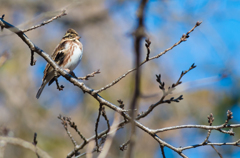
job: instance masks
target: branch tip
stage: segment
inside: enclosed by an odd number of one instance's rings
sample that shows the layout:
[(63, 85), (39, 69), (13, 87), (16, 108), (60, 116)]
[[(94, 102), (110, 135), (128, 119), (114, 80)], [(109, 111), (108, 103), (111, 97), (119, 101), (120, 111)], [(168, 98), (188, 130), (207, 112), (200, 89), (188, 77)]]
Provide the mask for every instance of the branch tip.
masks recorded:
[(124, 104), (122, 100), (120, 99), (118, 100), (117, 100), (120, 105), (118, 106), (123, 109), (124, 109)]
[(37, 133), (34, 133), (34, 136), (32, 144), (35, 146), (36, 146), (38, 142), (37, 141)]
[(211, 126), (214, 120), (213, 114), (212, 113), (209, 115), (208, 115), (207, 119), (208, 117), (208, 122), (210, 126)]
[(196, 26), (201, 26), (199, 25), (203, 22), (198, 22), (200, 21), (196, 22)]

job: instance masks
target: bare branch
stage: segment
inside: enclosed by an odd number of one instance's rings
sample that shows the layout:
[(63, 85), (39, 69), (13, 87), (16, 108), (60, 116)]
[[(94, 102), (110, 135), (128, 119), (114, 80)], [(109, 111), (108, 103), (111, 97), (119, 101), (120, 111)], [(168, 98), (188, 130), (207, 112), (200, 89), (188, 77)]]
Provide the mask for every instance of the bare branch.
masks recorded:
[(38, 28), (47, 24), (53, 21), (54, 20), (55, 20), (62, 17), (63, 16), (67, 15), (66, 10), (62, 10), (60, 14), (57, 15), (46, 21), (44, 21), (40, 24), (33, 26), (27, 29), (22, 30), (23, 33), (24, 31), (24, 33)]
[(223, 133), (225, 133), (230, 134), (227, 132), (219, 129), (226, 128), (236, 128), (240, 127), (240, 124), (228, 124), (230, 125), (222, 126), (224, 125), (215, 126), (199, 125), (185, 125), (175, 126), (163, 128), (154, 130), (151, 131), (156, 134), (157, 133), (168, 131), (173, 130), (185, 128), (197, 128), (207, 130), (217, 130)]
[[(110, 134), (112, 134), (110, 133), (118, 130), (122, 128), (123, 124), (127, 123), (124, 121), (121, 122), (117, 125), (116, 125), (110, 129), (112, 129), (112, 131), (108, 132), (108, 129), (107, 129), (103, 131), (98, 133), (98, 139), (101, 138), (103, 138)], [(86, 138), (86, 142), (84, 142), (76, 147), (75, 150), (71, 151), (67, 156), (67, 158), (71, 158), (74, 154), (75, 152), (80, 150), (84, 148), (86, 145), (87, 144), (91, 141), (97, 140), (96, 139), (96, 135), (95, 135), (91, 137), (87, 139)], [(100, 142), (101, 144), (101, 141)]]
[(164, 146), (160, 145), (161, 150), (163, 158), (166, 158), (164, 150)]
[(95, 133), (96, 135), (95, 140), (96, 144), (97, 152), (100, 152), (99, 148), (98, 139), (98, 131), (97, 133), (98, 125), (100, 120), (100, 116), (102, 111), (102, 106), (100, 103), (99, 108), (99, 110), (97, 119), (95, 125)]
[[(37, 141), (37, 133), (34, 133), (34, 136), (32, 144), (36, 146), (38, 142)], [(37, 157), (40, 158), (39, 154), (36, 152)]]
[(208, 130), (208, 133), (206, 138), (205, 139), (202, 143), (202, 144), (206, 144), (204, 143), (208, 142), (208, 140), (211, 134), (211, 130)]
[[(207, 119), (208, 117), (208, 122), (211, 127), (214, 120), (213, 114), (212, 113), (209, 115), (208, 115)], [(204, 144), (207, 142), (209, 142), (209, 138), (211, 134), (211, 130), (208, 130), (208, 132), (207, 136), (203, 142), (201, 143)], [(212, 147), (215, 149), (213, 146)]]
[(145, 47), (147, 48), (147, 52), (146, 59), (144, 60), (148, 61), (149, 60), (150, 50), (151, 40), (150, 42), (149, 38), (145, 40), (146, 44), (145, 42)]
[(86, 139), (81, 133), (77, 127), (78, 126), (74, 123), (76, 122), (71, 121), (71, 118), (69, 117), (67, 117), (68, 125), (69, 123), (70, 127), (72, 127), (78, 134), (81, 138), (81, 140), (82, 138), (85, 143), (86, 141)]
[(231, 120), (233, 118), (232, 114), (233, 114), (229, 109), (227, 112), (227, 118), (224, 124), (225, 125), (227, 125), (230, 119)]
[(159, 84), (159, 88), (163, 91), (163, 95), (160, 100), (156, 103), (151, 105), (148, 109), (147, 111), (143, 112), (142, 113), (138, 115), (136, 119), (139, 120), (141, 118), (145, 117), (152, 112), (154, 108), (161, 104), (166, 103), (170, 104), (172, 102), (178, 102), (183, 99), (183, 97), (181, 94), (179, 97), (175, 98), (173, 97), (167, 100), (164, 100), (167, 95), (172, 93), (173, 90), (175, 90), (176, 86), (180, 85), (182, 83), (181, 81), (182, 77), (186, 74), (191, 70), (196, 67), (193, 63), (190, 68), (188, 70), (184, 71), (183, 70), (179, 78), (176, 83), (172, 84), (172, 86), (167, 89), (167, 92), (165, 89), (165, 83), (161, 81), (161, 74), (157, 75), (156, 76), (157, 79), (156, 80)]
[(107, 123), (107, 134), (110, 130), (110, 124), (106, 114), (105, 107), (103, 105), (102, 110), (102, 115), (106, 121)]
[(186, 74), (191, 70), (197, 67), (196, 66), (194, 63), (193, 63), (189, 69), (185, 71), (182, 71), (182, 72), (178, 80), (175, 84), (172, 85), (172, 89), (173, 88), (182, 83), (181, 81), (182, 77)]
[(75, 140), (74, 141), (73, 137), (68, 129), (67, 122), (67, 117), (63, 117), (60, 115), (59, 114), (58, 119), (60, 119), (62, 122), (62, 124), (68, 135), (74, 146), (74, 149), (77, 145), (77, 144)]
[(87, 75), (84, 77), (77, 77), (78, 80), (88, 80), (88, 78), (93, 77), (94, 77), (95, 74), (99, 74), (100, 73), (100, 69), (96, 70), (98, 71), (91, 72), (93, 73)]
[(32, 144), (36, 146), (38, 142), (37, 141), (37, 133), (34, 133), (34, 136)]
[(119, 147), (121, 151), (127, 150), (127, 146), (130, 142), (130, 140), (127, 141), (127, 142), (121, 145), (119, 146), (121, 147)]
[[(223, 158), (220, 152), (218, 152), (218, 150), (212, 145), (210, 146), (216, 151), (220, 158)], [(208, 142), (210, 143), (209, 140)]]
[(122, 100), (120, 99), (118, 100), (117, 100), (120, 105), (118, 106), (123, 109), (124, 109), (124, 105), (125, 106)]
[[(201, 26), (199, 25), (203, 22), (197, 22), (193, 28), (189, 31), (188, 31), (186, 35), (185, 34), (181, 37), (179, 41), (167, 49), (166, 49), (162, 52), (157, 55), (152, 57), (147, 60), (143, 61), (139, 66), (139, 67), (143, 65), (144, 64), (149, 61), (160, 57), (175, 47), (180, 44), (184, 41), (186, 41), (189, 36), (190, 33), (193, 32), (196, 27)], [(136, 68), (138, 67), (131, 69), (129, 70), (121, 76), (109, 84), (103, 87), (98, 90), (96, 90), (96, 93), (99, 93), (111, 87), (127, 76), (128, 74), (138, 69)]]
[(6, 137), (4, 137), (0, 136), (0, 141), (4, 141), (5, 142), (13, 145), (17, 145), (30, 150), (38, 154), (40, 157), (45, 158), (51, 158), (48, 154), (36, 146), (31, 143), (18, 138)]
[(36, 64), (36, 60), (34, 60), (34, 51), (31, 50), (31, 56), (30, 65), (33, 66)]
[(208, 117), (208, 122), (210, 126), (211, 126), (214, 120), (213, 114), (211, 113)]
[(226, 142), (222, 143), (212, 143), (198, 144), (194, 145), (181, 148), (179, 149), (182, 151), (189, 149), (198, 147), (202, 146), (211, 145), (216, 146), (231, 145), (235, 146), (240, 147), (240, 144), (235, 144), (235, 142)]

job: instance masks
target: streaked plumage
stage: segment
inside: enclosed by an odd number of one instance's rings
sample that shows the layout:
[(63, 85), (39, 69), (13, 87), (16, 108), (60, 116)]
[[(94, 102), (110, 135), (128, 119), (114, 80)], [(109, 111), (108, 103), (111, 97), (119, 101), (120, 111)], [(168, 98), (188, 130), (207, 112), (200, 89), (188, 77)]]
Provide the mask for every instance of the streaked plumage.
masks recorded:
[[(52, 59), (61, 67), (64, 69), (69, 69), (67, 70), (73, 71), (79, 63), (81, 60), (83, 51), (83, 47), (79, 39), (78, 33), (74, 30), (72, 29), (68, 29), (68, 30), (62, 39), (59, 44), (55, 49), (52, 55)], [(54, 70), (50, 65), (49, 63), (48, 63), (45, 68), (41, 87), (40, 87), (36, 96), (37, 100), (39, 98), (46, 84), (49, 83), (50, 86), (54, 80)]]

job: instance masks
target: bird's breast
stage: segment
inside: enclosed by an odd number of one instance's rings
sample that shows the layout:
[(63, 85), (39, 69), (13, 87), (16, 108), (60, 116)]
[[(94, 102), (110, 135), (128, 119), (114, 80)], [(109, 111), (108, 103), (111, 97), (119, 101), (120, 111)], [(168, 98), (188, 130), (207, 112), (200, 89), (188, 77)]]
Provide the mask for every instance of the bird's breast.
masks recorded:
[(65, 46), (69, 48), (66, 49), (69, 49), (68, 55), (66, 55), (65, 60), (66, 60), (66, 64), (62, 67), (65, 69), (68, 69), (72, 71), (74, 70), (79, 63), (81, 61), (83, 52), (82, 45), (80, 45), (77, 43), (71, 43), (73, 44), (69, 44)]

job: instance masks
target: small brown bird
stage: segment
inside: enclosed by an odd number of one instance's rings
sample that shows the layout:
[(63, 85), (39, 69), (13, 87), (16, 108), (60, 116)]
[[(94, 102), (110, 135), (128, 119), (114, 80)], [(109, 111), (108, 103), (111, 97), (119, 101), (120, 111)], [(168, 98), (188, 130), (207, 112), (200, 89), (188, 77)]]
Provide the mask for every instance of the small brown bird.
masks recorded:
[[(80, 37), (77, 32), (73, 29), (68, 29), (66, 33), (58, 45), (55, 49), (52, 55), (52, 59), (62, 68), (68, 71), (73, 71), (79, 63), (81, 60), (83, 52), (83, 47), (81, 42), (79, 41)], [(48, 85), (50, 85), (56, 80), (55, 75), (56, 74), (52, 66), (48, 63), (45, 68), (44, 73), (44, 75), (42, 80), (42, 84), (37, 93), (36, 98), (38, 99), (40, 96), (46, 84), (49, 83)]]

